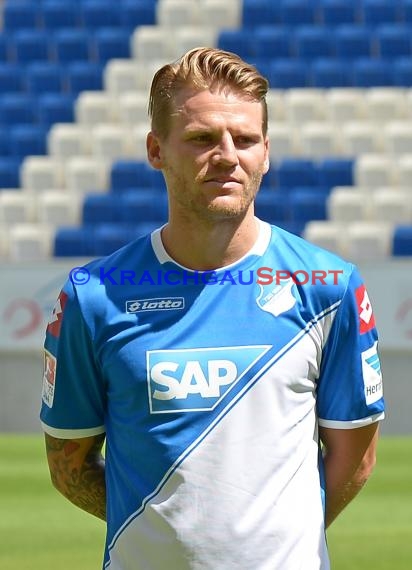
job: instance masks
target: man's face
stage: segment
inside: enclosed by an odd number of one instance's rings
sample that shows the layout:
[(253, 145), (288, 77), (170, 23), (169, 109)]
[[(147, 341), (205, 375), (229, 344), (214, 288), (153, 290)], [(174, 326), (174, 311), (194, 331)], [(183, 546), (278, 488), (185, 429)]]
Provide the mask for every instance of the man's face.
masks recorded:
[(263, 174), (268, 171), (268, 139), (263, 135), (262, 128), (263, 109), (260, 102), (250, 100), (233, 91), (198, 91), (187, 89), (179, 93), (175, 103), (176, 113), (171, 117), (169, 133), (166, 138), (157, 137), (150, 133), (148, 140), (149, 158), (154, 167), (162, 169), (168, 187), (170, 210), (184, 216), (210, 221), (232, 218), (244, 215), (249, 208), (259, 188)]

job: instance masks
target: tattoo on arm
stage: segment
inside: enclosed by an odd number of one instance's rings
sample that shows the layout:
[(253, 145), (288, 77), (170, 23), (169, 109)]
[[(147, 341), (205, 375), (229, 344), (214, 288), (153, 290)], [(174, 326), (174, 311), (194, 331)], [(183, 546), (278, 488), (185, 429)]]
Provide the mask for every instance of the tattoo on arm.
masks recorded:
[(58, 439), (45, 434), (46, 450), (53, 485), (69, 500), (82, 509), (106, 521), (106, 497), (105, 474), (105, 463), (101, 452), (105, 437), (103, 433), (89, 438), (70, 440)]

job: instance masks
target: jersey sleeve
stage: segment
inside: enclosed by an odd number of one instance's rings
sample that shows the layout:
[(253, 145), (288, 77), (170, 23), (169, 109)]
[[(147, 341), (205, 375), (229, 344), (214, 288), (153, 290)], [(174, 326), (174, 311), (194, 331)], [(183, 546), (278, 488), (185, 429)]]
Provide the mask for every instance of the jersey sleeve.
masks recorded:
[(349, 281), (324, 348), (317, 388), (317, 407), (320, 426), (342, 429), (348, 429), (361, 426), (382, 419), (384, 415), (384, 405), (382, 379), (378, 348), (378, 338), (373, 311), (365, 286), (356, 268), (354, 268)]
[(62, 438), (75, 438), (96, 435), (105, 431), (104, 424), (105, 401), (103, 379), (99, 366), (95, 359), (91, 335), (81, 311), (76, 293), (71, 282), (69, 280), (60, 293), (47, 326), (44, 348), (44, 365), (42, 399), (40, 417), (44, 431), (55, 437)]

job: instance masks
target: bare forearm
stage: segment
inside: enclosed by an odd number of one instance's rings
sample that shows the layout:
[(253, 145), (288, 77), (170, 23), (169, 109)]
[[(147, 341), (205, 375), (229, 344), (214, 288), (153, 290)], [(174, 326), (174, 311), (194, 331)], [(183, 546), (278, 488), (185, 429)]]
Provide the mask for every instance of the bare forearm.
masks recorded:
[(46, 435), (46, 450), (53, 484), (67, 499), (77, 506), (101, 519), (106, 521), (106, 500), (105, 467), (104, 460), (101, 454), (101, 450), (104, 440), (104, 435), (95, 436), (89, 449), (83, 451), (81, 440), (60, 440)]
[(348, 504), (355, 498), (370, 476), (375, 465), (376, 457), (376, 448), (378, 437), (378, 424), (370, 424), (359, 428), (345, 430), (333, 429), (324, 427), (320, 429), (321, 439), (324, 445), (323, 449), (326, 485), (326, 526), (328, 527)]
[(330, 525), (350, 502), (353, 500), (363, 487), (368, 478), (368, 474), (362, 472), (350, 473), (344, 472), (339, 464), (334, 465), (332, 461), (328, 462), (328, 458), (325, 458), (326, 482), (326, 528)]

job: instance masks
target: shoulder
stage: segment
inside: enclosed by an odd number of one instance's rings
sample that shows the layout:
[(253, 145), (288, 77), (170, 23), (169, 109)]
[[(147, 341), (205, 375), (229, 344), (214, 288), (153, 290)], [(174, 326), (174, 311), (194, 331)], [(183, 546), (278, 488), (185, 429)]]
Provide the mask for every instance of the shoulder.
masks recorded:
[(298, 283), (308, 286), (317, 293), (331, 293), (330, 287), (332, 287), (334, 294), (343, 295), (357, 271), (356, 266), (334, 253), (309, 242), (301, 237), (275, 226), (271, 226), (272, 232), (271, 246), (276, 252), (276, 257), (280, 260), (281, 268), (289, 271)]

